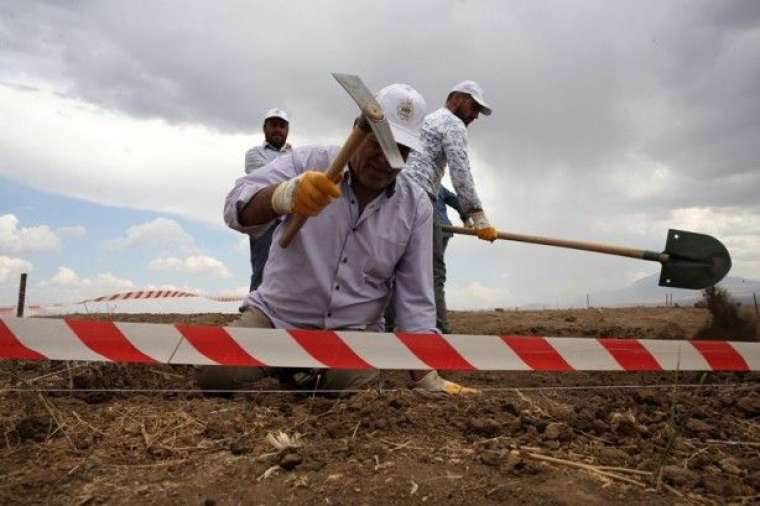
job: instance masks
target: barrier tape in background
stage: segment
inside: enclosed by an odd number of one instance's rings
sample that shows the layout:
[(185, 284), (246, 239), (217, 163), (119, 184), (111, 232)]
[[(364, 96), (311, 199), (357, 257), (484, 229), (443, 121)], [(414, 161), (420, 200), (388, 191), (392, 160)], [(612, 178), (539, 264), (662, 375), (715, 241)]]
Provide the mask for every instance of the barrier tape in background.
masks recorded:
[(668, 371), (760, 371), (760, 343), (713, 341), (692, 341), (520, 336), (454, 335), (260, 329), (174, 324), (155, 324), (81, 320), (2, 317), (0, 321), (0, 359), (45, 360), (72, 360), (178, 364), (358, 369), (420, 369), (516, 371)]
[[(45, 308), (62, 307), (81, 304), (91, 303), (108, 302), (122, 300), (150, 299), (169, 298), (203, 298), (219, 302), (239, 302), (243, 300), (244, 296), (214, 296), (174, 290), (143, 290), (112, 294), (94, 298), (86, 299), (68, 304), (60, 303), (55, 303), (39, 305), (30, 305), (26, 306), (27, 309), (36, 310), (44, 310)], [(16, 314), (16, 306), (8, 306), (4, 307), (0, 307), (0, 316), (12, 315)]]

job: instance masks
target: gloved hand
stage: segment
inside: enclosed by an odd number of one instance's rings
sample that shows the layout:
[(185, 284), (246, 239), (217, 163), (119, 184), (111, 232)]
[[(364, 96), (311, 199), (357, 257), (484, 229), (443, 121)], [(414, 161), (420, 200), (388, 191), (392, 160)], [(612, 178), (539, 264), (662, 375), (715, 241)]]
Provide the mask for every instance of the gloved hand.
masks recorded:
[(489, 222), (483, 210), (471, 213), (470, 217), (473, 221), (476, 232), (479, 239), (493, 242), (497, 237), (497, 231)]
[(333, 199), (341, 196), (341, 189), (321, 171), (306, 171), (298, 176), (282, 183), (276, 188), (272, 195), (272, 206), (275, 212), (282, 214), (295, 213), (303, 216), (312, 217), (320, 213)]
[(451, 395), (465, 395), (480, 394), (480, 390), (463, 386), (440, 377), (436, 370), (432, 370), (422, 378), (413, 384), (413, 389), (435, 393), (445, 393)]

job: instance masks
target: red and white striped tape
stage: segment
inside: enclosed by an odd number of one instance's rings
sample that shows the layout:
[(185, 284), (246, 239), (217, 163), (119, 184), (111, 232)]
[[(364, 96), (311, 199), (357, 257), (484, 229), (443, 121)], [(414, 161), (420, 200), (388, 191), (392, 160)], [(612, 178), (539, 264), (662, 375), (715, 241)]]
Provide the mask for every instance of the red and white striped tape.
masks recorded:
[[(5, 307), (0, 307), (0, 317), (7, 316), (12, 316), (17, 314), (17, 306), (7, 306)], [(44, 306), (40, 305), (26, 305), (26, 309), (34, 311), (42, 310)]]
[[(168, 298), (203, 298), (219, 302), (241, 302), (245, 296), (208, 295), (174, 290), (145, 290), (141, 291), (132, 291), (101, 296), (94, 298), (86, 299), (69, 304), (61, 303), (55, 303), (40, 305), (28, 305), (26, 309), (37, 310), (42, 310), (46, 308), (61, 307), (96, 302), (108, 302), (122, 300), (151, 299)], [(16, 314), (16, 306), (8, 306), (4, 307), (0, 307), (0, 316), (7, 316)]]
[(667, 370), (700, 371), (760, 371), (760, 343), (713, 341), (692, 341), (516, 336), (414, 334), (339, 331), (259, 329), (174, 324), (152, 324), (102, 321), (0, 317), (0, 359), (47, 360), (71, 360), (183, 364), (354, 369), (409, 369), (534, 371), (663, 371)]
[(166, 290), (145, 290), (143, 291), (136, 291), (113, 294), (80, 301), (74, 304), (81, 304), (91, 302), (106, 302), (119, 300), (138, 299), (163, 298), (175, 298), (200, 297), (215, 301), (228, 302), (241, 301), (243, 296), (218, 296), (206, 295), (189, 292)]

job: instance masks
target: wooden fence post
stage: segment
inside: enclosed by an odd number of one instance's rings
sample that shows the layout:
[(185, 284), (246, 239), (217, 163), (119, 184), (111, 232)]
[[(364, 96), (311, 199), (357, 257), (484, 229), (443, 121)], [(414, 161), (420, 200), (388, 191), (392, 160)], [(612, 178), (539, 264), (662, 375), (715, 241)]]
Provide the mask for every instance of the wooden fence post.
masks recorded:
[(17, 310), (17, 317), (24, 317), (25, 296), (27, 276), (27, 273), (22, 273), (20, 276), (19, 293), (18, 297)]

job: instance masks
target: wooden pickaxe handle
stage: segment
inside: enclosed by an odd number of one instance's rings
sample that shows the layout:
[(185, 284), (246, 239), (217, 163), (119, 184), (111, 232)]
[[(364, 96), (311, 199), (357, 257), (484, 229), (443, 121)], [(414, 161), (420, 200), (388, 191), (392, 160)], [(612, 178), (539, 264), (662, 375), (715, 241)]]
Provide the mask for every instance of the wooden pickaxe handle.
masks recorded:
[[(326, 175), (333, 181), (337, 183), (340, 181), (343, 171), (350, 158), (371, 132), (371, 128), (363, 116), (355, 125), (350, 135), (341, 148), (337, 156), (326, 172)], [(285, 231), (280, 238), (279, 245), (284, 248), (288, 247), (299, 230), (306, 222), (308, 218), (300, 215), (294, 214), (289, 221)]]

